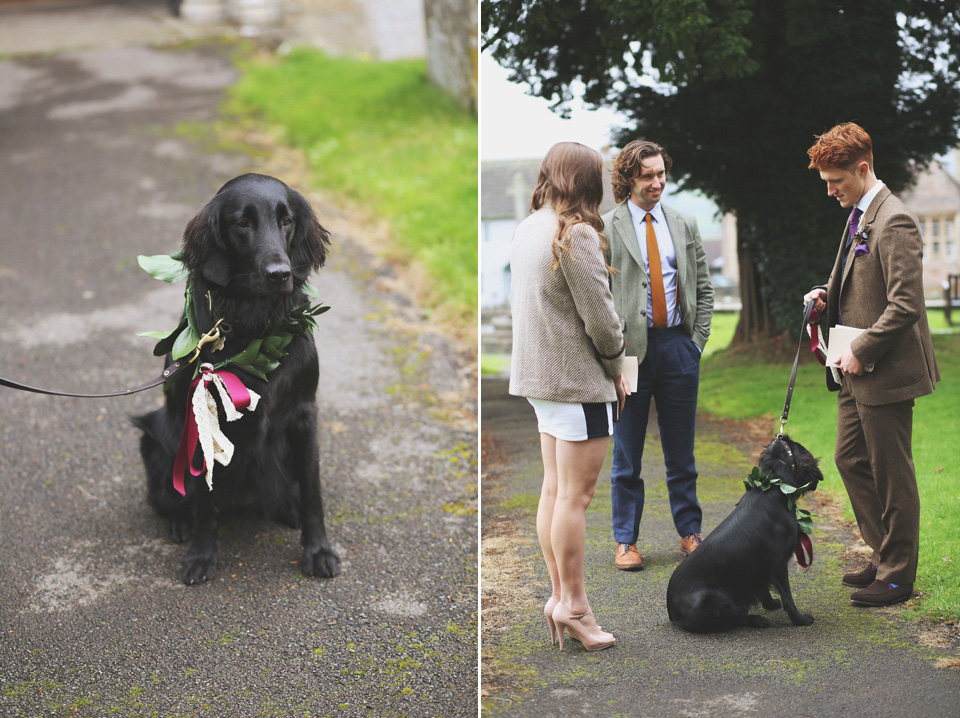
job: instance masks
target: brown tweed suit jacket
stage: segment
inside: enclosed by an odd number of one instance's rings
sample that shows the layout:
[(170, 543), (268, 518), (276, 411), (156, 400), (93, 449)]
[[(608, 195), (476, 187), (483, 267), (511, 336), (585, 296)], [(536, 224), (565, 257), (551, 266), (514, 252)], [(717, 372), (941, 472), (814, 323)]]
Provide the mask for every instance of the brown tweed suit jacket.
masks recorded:
[(514, 395), (561, 402), (578, 403), (610, 402), (616, 400), (614, 379), (621, 372), (624, 343), (608, 282), (608, 276), (596, 231), (584, 224), (576, 225), (570, 232), (568, 251), (560, 254), (560, 266), (554, 270), (553, 240), (560, 225), (552, 208), (544, 207), (528, 216), (514, 232), (511, 251), (511, 307), (513, 323), (513, 344), (509, 392)]
[(868, 253), (855, 257), (856, 242), (851, 244), (844, 274), (841, 270), (845, 231), (832, 273), (826, 286), (829, 321), (829, 327), (838, 324), (838, 312), (846, 326), (867, 329), (850, 345), (853, 353), (865, 366), (873, 364), (875, 369), (860, 376), (845, 376), (843, 380), (857, 403), (874, 406), (909, 400), (932, 393), (940, 376), (934, 353), (925, 309), (922, 276), (922, 241), (916, 216), (885, 186), (873, 200), (865, 213), (862, 223)]

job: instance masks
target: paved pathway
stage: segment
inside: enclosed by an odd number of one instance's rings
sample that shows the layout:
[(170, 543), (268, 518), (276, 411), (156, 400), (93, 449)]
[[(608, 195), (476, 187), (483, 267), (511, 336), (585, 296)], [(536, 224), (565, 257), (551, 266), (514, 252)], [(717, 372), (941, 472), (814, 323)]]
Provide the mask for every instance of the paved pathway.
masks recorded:
[[(960, 670), (936, 667), (939, 660), (958, 656), (958, 645), (929, 646), (937, 637), (921, 634), (897, 618), (898, 609), (862, 610), (848, 604), (849, 590), (840, 585), (841, 557), (849, 536), (818, 521), (814, 537), (815, 561), (807, 573), (791, 567), (791, 584), (798, 607), (816, 617), (811, 627), (795, 628), (781, 610), (770, 614), (772, 627), (709, 635), (686, 634), (668, 622), (665, 605), (666, 583), (681, 557), (667, 499), (655, 422), (651, 420), (646, 453), (647, 499), (639, 546), (646, 568), (634, 574), (614, 569), (610, 519), (609, 461), (605, 467), (587, 517), (586, 588), (599, 622), (618, 637), (616, 647), (590, 654), (574, 641), (561, 652), (550, 644), (541, 609), (550, 592), (535, 533), (535, 514), (542, 472), (534, 414), (525, 400), (507, 396), (505, 379), (484, 377), (482, 384), (482, 529), (483, 715), (537, 718), (550, 715), (628, 716), (638, 718), (757, 716), (764, 718), (891, 716), (954, 717), (960, 715)], [(701, 419), (698, 424), (699, 497), (704, 508), (706, 532), (726, 516), (742, 493), (742, 482), (762, 446), (727, 426)]]
[[(219, 716), (290, 715), (383, 716), (476, 716), (476, 401), (455, 348), (418, 326), (406, 300), (382, 290), (377, 278), (389, 273), (350, 238), (358, 229), (344, 211), (320, 202), (317, 215), (334, 232), (332, 258), (314, 283), (332, 309), (319, 320), (321, 469), (330, 537), (344, 562), (341, 576), (330, 580), (310, 580), (298, 574), (299, 532), (255, 519), (222, 523), (219, 579), (198, 587), (185, 587), (175, 578), (186, 547), (169, 543), (163, 522), (147, 507), (136, 435), (128, 417), (156, 405), (159, 391), (103, 400), (61, 399), (0, 389), (0, 716), (141, 714)], [(230, 46), (201, 44), (167, 50), (134, 43), (0, 60), (0, 375), (44, 386), (97, 392), (138, 384), (160, 371), (150, 341), (134, 333), (173, 327), (182, 307), (182, 286), (167, 287), (139, 270), (135, 257), (176, 250), (185, 224), (227, 179), (245, 171), (271, 171), (271, 161), (219, 146), (211, 129), (224, 88), (235, 79)]]

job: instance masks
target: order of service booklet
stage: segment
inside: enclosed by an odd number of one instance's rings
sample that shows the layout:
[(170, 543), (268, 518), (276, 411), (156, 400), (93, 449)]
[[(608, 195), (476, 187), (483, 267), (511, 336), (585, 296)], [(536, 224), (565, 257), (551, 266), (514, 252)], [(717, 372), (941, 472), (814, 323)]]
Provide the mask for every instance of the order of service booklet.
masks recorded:
[(839, 360), (841, 355), (849, 349), (853, 340), (866, 330), (842, 325), (836, 325), (830, 329), (830, 341), (828, 346), (825, 360), (827, 366), (834, 367), (839, 367)]

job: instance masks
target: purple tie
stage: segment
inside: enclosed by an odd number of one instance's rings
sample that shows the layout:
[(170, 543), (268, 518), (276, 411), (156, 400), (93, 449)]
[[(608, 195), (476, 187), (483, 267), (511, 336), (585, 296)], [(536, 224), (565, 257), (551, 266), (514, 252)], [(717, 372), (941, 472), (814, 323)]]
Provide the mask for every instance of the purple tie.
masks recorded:
[(849, 225), (848, 240), (853, 237), (856, 232), (859, 225), (859, 220), (863, 213), (858, 207), (854, 207), (851, 213), (849, 221)]

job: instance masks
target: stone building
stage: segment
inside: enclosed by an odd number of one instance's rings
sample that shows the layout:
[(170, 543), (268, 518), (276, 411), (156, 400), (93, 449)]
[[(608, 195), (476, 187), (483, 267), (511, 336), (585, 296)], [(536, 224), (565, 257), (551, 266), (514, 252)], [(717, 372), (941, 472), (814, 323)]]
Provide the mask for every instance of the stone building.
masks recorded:
[(948, 164), (935, 160), (927, 170), (919, 175), (914, 186), (902, 195), (903, 200), (916, 214), (920, 222), (924, 245), (924, 282), (928, 296), (941, 297), (942, 285), (949, 275), (960, 274), (960, 182), (957, 178), (956, 169), (960, 164), (960, 151), (954, 151), (952, 172)]

